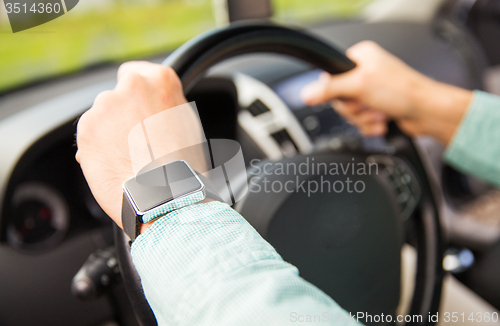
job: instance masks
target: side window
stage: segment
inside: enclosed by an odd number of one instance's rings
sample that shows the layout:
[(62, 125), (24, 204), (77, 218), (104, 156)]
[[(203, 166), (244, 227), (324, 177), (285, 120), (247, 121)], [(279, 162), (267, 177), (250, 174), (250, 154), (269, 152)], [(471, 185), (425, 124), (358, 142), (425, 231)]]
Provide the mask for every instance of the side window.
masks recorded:
[[(70, 73), (88, 67), (110, 62), (121, 62), (132, 59), (164, 55), (198, 34), (215, 26), (215, 21), (212, 0), (171, 0), (167, 1), (151, 0), (84, 0), (80, 1), (66, 0), (66, 5), (76, 3), (67, 14), (42, 24), (16, 33), (12, 32), (7, 9), (0, 0), (0, 94), (4, 91), (53, 76)], [(48, 0), (36, 0), (41, 4), (45, 5)], [(26, 10), (29, 14), (31, 7), (27, 6)], [(25, 18), (29, 20), (31, 16), (27, 14)], [(22, 5), (19, 10), (25, 10)]]

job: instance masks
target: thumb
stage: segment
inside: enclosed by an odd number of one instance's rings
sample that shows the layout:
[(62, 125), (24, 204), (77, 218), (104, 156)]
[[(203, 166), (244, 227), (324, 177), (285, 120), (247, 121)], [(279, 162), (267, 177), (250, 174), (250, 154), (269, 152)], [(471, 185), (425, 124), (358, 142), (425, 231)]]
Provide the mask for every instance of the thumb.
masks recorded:
[(317, 81), (311, 82), (302, 89), (301, 94), (301, 98), (304, 103), (308, 105), (316, 105), (339, 98), (355, 98), (357, 94), (357, 84), (355, 79), (355, 75), (351, 72), (348, 72), (337, 75), (331, 75), (327, 73), (322, 73)]

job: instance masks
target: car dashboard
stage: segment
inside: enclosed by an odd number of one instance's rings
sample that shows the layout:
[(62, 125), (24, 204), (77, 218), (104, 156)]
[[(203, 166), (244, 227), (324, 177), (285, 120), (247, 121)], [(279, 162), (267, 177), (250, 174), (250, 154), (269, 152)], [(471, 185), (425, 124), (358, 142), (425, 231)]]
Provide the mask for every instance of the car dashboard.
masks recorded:
[[(80, 302), (70, 294), (70, 281), (91, 253), (112, 246), (112, 224), (93, 198), (74, 156), (76, 152), (75, 141), (76, 121), (80, 114), (91, 107), (98, 92), (114, 88), (116, 66), (103, 71), (91, 72), (52, 84), (54, 88), (60, 87), (61, 93), (42, 101), (33, 98), (30, 104), (9, 111), (0, 121), (0, 135), (6, 145), (0, 158), (0, 263), (0, 313), (3, 325), (32, 325), (35, 319), (39, 325), (92, 325), (112, 321), (133, 325), (129, 317), (117, 316), (117, 306), (123, 311), (129, 307), (123, 298), (123, 289), (117, 288), (113, 294), (91, 302)], [(298, 152), (326, 149), (335, 150), (343, 146), (359, 147), (367, 151), (383, 151), (388, 147), (384, 137), (363, 138), (354, 127), (345, 121), (327, 104), (310, 107), (300, 102), (299, 91), (304, 85), (316, 79), (321, 71), (300, 62), (273, 55), (256, 55), (237, 59), (218, 65), (188, 95), (188, 99), (196, 102), (208, 138), (229, 138), (238, 140), (242, 146), (245, 158), (270, 158), (274, 155), (293, 155)], [(311, 32), (344, 49), (362, 39), (373, 39), (415, 68), (439, 80), (468, 88), (481, 88), (481, 82), (464, 59), (468, 54), (449, 40), (445, 40), (427, 25), (408, 23), (377, 23), (369, 24), (350, 22), (316, 27)], [(244, 110), (251, 120), (269, 111), (265, 103), (253, 100), (243, 108), (238, 92), (237, 76), (246, 76), (262, 83), (276, 94), (301, 127), (303, 144), (296, 140), (295, 129), (280, 129), (270, 134), (271, 147), (256, 145), (251, 131), (247, 131), (240, 114)], [(426, 140), (421, 142), (423, 155), (427, 157), (429, 168), (439, 184), (443, 164), (428, 153), (442, 152), (440, 145)], [(36, 92), (36, 87), (0, 97), (0, 107), (16, 107), (16, 103), (27, 103), (25, 98)], [(71, 82), (75, 89), (67, 89)]]

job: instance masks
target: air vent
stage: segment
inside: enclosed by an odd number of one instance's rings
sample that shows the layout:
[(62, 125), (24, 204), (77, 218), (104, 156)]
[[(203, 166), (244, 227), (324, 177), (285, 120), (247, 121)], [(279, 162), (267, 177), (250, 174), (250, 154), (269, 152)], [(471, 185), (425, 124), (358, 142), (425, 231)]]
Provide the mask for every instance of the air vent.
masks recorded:
[(257, 116), (266, 112), (268, 112), (270, 111), (268, 107), (262, 102), (259, 100), (255, 100), (252, 104), (248, 106), (248, 110), (253, 116)]

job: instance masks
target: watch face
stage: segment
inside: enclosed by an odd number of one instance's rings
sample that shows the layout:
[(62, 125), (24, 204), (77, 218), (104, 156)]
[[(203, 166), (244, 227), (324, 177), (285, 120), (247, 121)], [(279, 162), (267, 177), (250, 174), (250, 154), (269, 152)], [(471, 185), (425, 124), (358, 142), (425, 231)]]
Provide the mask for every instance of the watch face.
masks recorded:
[(139, 212), (144, 212), (177, 198), (199, 191), (203, 188), (203, 184), (199, 180), (196, 175), (186, 162), (182, 161), (176, 161), (160, 166), (146, 172), (141, 173), (134, 177), (125, 181), (124, 188), (135, 205)]

